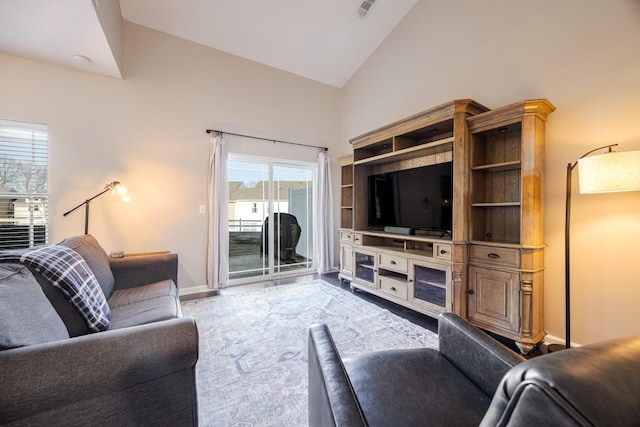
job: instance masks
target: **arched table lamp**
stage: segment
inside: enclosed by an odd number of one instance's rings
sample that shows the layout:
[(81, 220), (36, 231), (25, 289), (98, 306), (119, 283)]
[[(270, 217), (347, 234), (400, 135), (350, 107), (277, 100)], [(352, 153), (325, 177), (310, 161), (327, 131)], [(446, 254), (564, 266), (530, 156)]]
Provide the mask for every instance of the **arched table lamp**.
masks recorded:
[[(567, 164), (566, 193), (565, 233), (565, 289), (566, 345), (553, 344), (549, 346), (549, 351), (556, 351), (571, 347), (570, 306), (570, 222), (571, 200), (572, 172), (578, 165), (580, 194), (590, 194), (612, 192), (635, 191), (640, 190), (640, 151), (613, 152), (611, 148), (619, 144), (613, 144), (594, 149), (581, 156), (576, 162)], [(598, 155), (590, 156), (593, 152), (608, 149), (606, 153)]]
[(104, 190), (90, 198), (86, 200), (70, 210), (64, 213), (63, 216), (66, 216), (81, 207), (85, 205), (85, 223), (84, 234), (88, 234), (89, 212), (89, 205), (91, 201), (100, 196), (110, 191), (113, 193), (117, 193), (123, 196), (124, 201), (128, 202), (130, 198), (126, 194), (126, 187), (118, 181), (113, 181), (105, 186)]

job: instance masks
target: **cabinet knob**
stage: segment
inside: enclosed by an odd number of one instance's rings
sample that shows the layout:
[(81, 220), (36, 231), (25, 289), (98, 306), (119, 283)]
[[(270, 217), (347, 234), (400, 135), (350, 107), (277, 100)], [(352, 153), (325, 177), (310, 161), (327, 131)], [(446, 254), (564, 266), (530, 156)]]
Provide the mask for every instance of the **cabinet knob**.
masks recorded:
[(395, 292), (396, 290), (396, 288), (395, 287), (391, 287), (390, 290)]
[(393, 260), (391, 260), (390, 263), (391, 265), (395, 265), (397, 263)]
[(468, 295), (472, 295), (474, 294), (474, 290), (473, 289), (469, 289), (468, 291), (467, 289), (467, 293)]
[(413, 281), (413, 279), (408, 279), (408, 283), (412, 283)]
[(490, 253), (486, 256), (488, 256), (488, 258), (494, 259), (498, 259), (500, 258), (499, 254), (494, 253)]
[(440, 252), (441, 255), (443, 255), (447, 253), (447, 251), (445, 249), (441, 249)]

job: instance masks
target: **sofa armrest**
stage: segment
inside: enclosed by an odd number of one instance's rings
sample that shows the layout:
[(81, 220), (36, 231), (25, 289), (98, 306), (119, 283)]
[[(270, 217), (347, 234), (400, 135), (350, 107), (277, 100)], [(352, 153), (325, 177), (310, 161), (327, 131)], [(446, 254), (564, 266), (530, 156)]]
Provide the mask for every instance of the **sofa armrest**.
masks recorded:
[(367, 424), (361, 408), (343, 364), (327, 326), (323, 324), (310, 326), (308, 343), (309, 353), (308, 369), (309, 373), (309, 427), (320, 426), (366, 426)]
[[(17, 420), (36, 417), (40, 414), (55, 414), (57, 408), (78, 406), (91, 409), (95, 405), (95, 412), (108, 419), (109, 406), (108, 395), (115, 395), (122, 390), (136, 390), (136, 385), (152, 383), (182, 371), (183, 375), (176, 375), (175, 389), (184, 390), (193, 389), (193, 405), (195, 410), (195, 366), (198, 356), (198, 335), (195, 320), (187, 318), (181, 318), (82, 336), (49, 343), (0, 351), (0, 375), (4, 392), (0, 394), (0, 425)], [(161, 398), (168, 409), (170, 400), (185, 398), (185, 396), (175, 396), (167, 390)], [(111, 411), (119, 411), (115, 404)]]
[(109, 258), (110, 266), (115, 279), (114, 290), (123, 289), (146, 285), (169, 279), (173, 280), (176, 285), (178, 285), (177, 277), (178, 267), (178, 254), (162, 254), (138, 256), (119, 258)]
[(600, 426), (636, 426), (640, 419), (640, 406), (637, 401), (640, 394), (640, 336), (616, 339), (535, 357), (513, 368), (503, 379), (482, 422), (481, 426), (541, 426), (545, 425)]
[(492, 398), (503, 376), (514, 366), (526, 360), (524, 357), (509, 349), (479, 329), (456, 315), (452, 313), (442, 313), (439, 318), (438, 328), (439, 346), (440, 353), (453, 364), (468, 378), (486, 394)]

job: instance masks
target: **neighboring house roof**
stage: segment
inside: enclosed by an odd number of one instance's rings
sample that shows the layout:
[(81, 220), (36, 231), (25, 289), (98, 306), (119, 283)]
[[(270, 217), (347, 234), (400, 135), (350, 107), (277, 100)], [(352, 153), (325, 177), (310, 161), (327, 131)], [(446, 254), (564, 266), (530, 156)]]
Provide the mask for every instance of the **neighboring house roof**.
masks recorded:
[[(260, 201), (269, 196), (265, 193), (268, 191), (268, 181), (261, 181), (250, 184), (254, 186), (248, 186), (243, 182), (231, 181), (233, 182), (229, 182), (229, 202), (248, 201)], [(279, 181), (277, 190), (274, 189), (274, 201), (284, 201), (288, 200), (289, 190), (294, 190), (307, 188), (309, 182), (301, 181)]]

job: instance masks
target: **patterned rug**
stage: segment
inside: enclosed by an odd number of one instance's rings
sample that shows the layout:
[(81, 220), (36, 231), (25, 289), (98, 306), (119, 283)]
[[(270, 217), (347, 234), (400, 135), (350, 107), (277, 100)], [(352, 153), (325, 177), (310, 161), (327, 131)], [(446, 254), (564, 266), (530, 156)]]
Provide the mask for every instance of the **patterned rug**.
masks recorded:
[(307, 335), (309, 326), (316, 323), (327, 323), (338, 348), (343, 356), (384, 349), (398, 348), (437, 347), (437, 335), (343, 290), (319, 280), (304, 283), (278, 286), (240, 294), (218, 296), (189, 301), (182, 303), (184, 315), (196, 318), (200, 336), (200, 353), (197, 369), (200, 426), (307, 426)]

